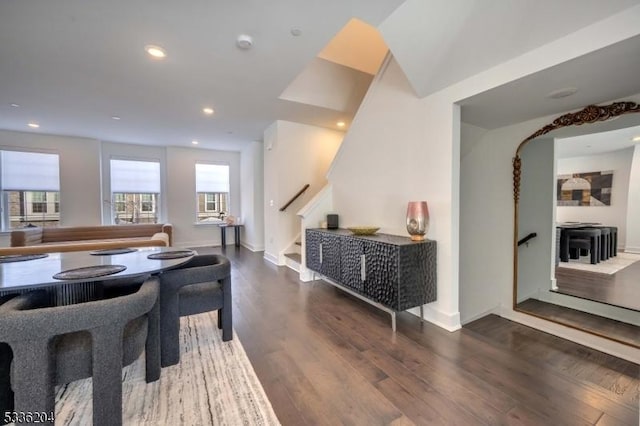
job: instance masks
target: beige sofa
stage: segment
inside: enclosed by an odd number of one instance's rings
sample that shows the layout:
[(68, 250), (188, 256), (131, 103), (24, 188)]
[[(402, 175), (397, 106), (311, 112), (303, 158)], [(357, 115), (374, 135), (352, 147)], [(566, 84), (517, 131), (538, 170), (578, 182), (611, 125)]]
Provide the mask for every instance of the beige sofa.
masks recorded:
[(160, 247), (171, 246), (172, 240), (172, 224), (132, 224), (127, 225), (87, 226), (77, 227), (27, 228), (11, 231), (11, 247), (0, 248), (0, 255), (28, 254), (93, 250), (129, 247)]

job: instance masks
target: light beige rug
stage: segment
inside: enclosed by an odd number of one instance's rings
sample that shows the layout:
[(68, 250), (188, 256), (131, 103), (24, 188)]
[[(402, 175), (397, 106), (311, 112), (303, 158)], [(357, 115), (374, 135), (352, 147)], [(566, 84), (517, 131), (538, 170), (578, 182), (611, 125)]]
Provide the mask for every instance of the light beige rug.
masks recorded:
[(557, 267), (573, 269), (611, 275), (619, 271), (640, 260), (640, 254), (636, 254), (621, 252), (619, 251), (615, 257), (612, 257), (607, 260), (594, 265), (590, 264), (589, 256), (583, 256), (579, 259), (575, 260), (572, 259), (568, 262), (560, 262)]
[[(216, 312), (181, 318), (181, 362), (177, 365), (162, 369), (161, 380), (147, 385), (144, 378), (144, 356), (123, 370), (123, 420), (125, 425), (276, 425), (280, 424), (235, 332), (232, 342), (222, 342), (221, 333), (216, 324)], [(56, 399), (56, 425), (90, 425), (92, 421), (91, 379), (84, 379), (59, 387)]]

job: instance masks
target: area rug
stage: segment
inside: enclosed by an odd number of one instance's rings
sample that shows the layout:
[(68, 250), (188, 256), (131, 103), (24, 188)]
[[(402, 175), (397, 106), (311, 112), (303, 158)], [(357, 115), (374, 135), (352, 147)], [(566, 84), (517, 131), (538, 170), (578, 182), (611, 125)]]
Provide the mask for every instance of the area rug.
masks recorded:
[[(154, 383), (146, 384), (144, 377), (144, 355), (131, 365), (123, 369), (123, 421), (125, 425), (274, 425), (280, 424), (235, 332), (232, 342), (221, 342), (221, 331), (217, 328), (215, 311), (181, 318), (181, 360), (179, 364), (171, 367), (163, 368), (160, 380)], [(91, 379), (83, 379), (58, 388), (56, 399), (56, 425), (86, 425), (92, 423)]]
[(640, 254), (627, 253), (623, 252), (618, 252), (616, 256), (594, 265), (589, 263), (589, 256), (584, 256), (576, 260), (570, 259), (570, 262), (560, 262), (558, 266), (562, 268), (575, 269), (583, 271), (592, 272), (611, 275), (616, 273), (634, 263), (640, 260)]

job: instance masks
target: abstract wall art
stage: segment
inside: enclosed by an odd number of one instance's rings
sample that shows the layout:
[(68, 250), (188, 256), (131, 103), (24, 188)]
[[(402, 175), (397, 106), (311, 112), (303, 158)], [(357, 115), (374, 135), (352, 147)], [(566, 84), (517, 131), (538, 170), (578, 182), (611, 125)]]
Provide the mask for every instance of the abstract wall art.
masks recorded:
[(559, 175), (557, 181), (557, 206), (611, 206), (611, 193), (613, 178), (613, 171), (598, 171), (596, 172), (578, 173), (563, 175)]

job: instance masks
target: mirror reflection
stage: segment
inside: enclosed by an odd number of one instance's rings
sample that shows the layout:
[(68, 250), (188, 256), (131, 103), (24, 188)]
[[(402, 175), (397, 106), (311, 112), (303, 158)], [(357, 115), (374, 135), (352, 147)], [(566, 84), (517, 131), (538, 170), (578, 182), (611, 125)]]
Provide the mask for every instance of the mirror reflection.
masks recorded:
[(520, 193), (517, 214), (517, 292), (514, 299), (517, 310), (548, 319), (640, 348), (640, 113), (600, 123), (562, 128), (530, 141), (520, 149), (521, 167)]

